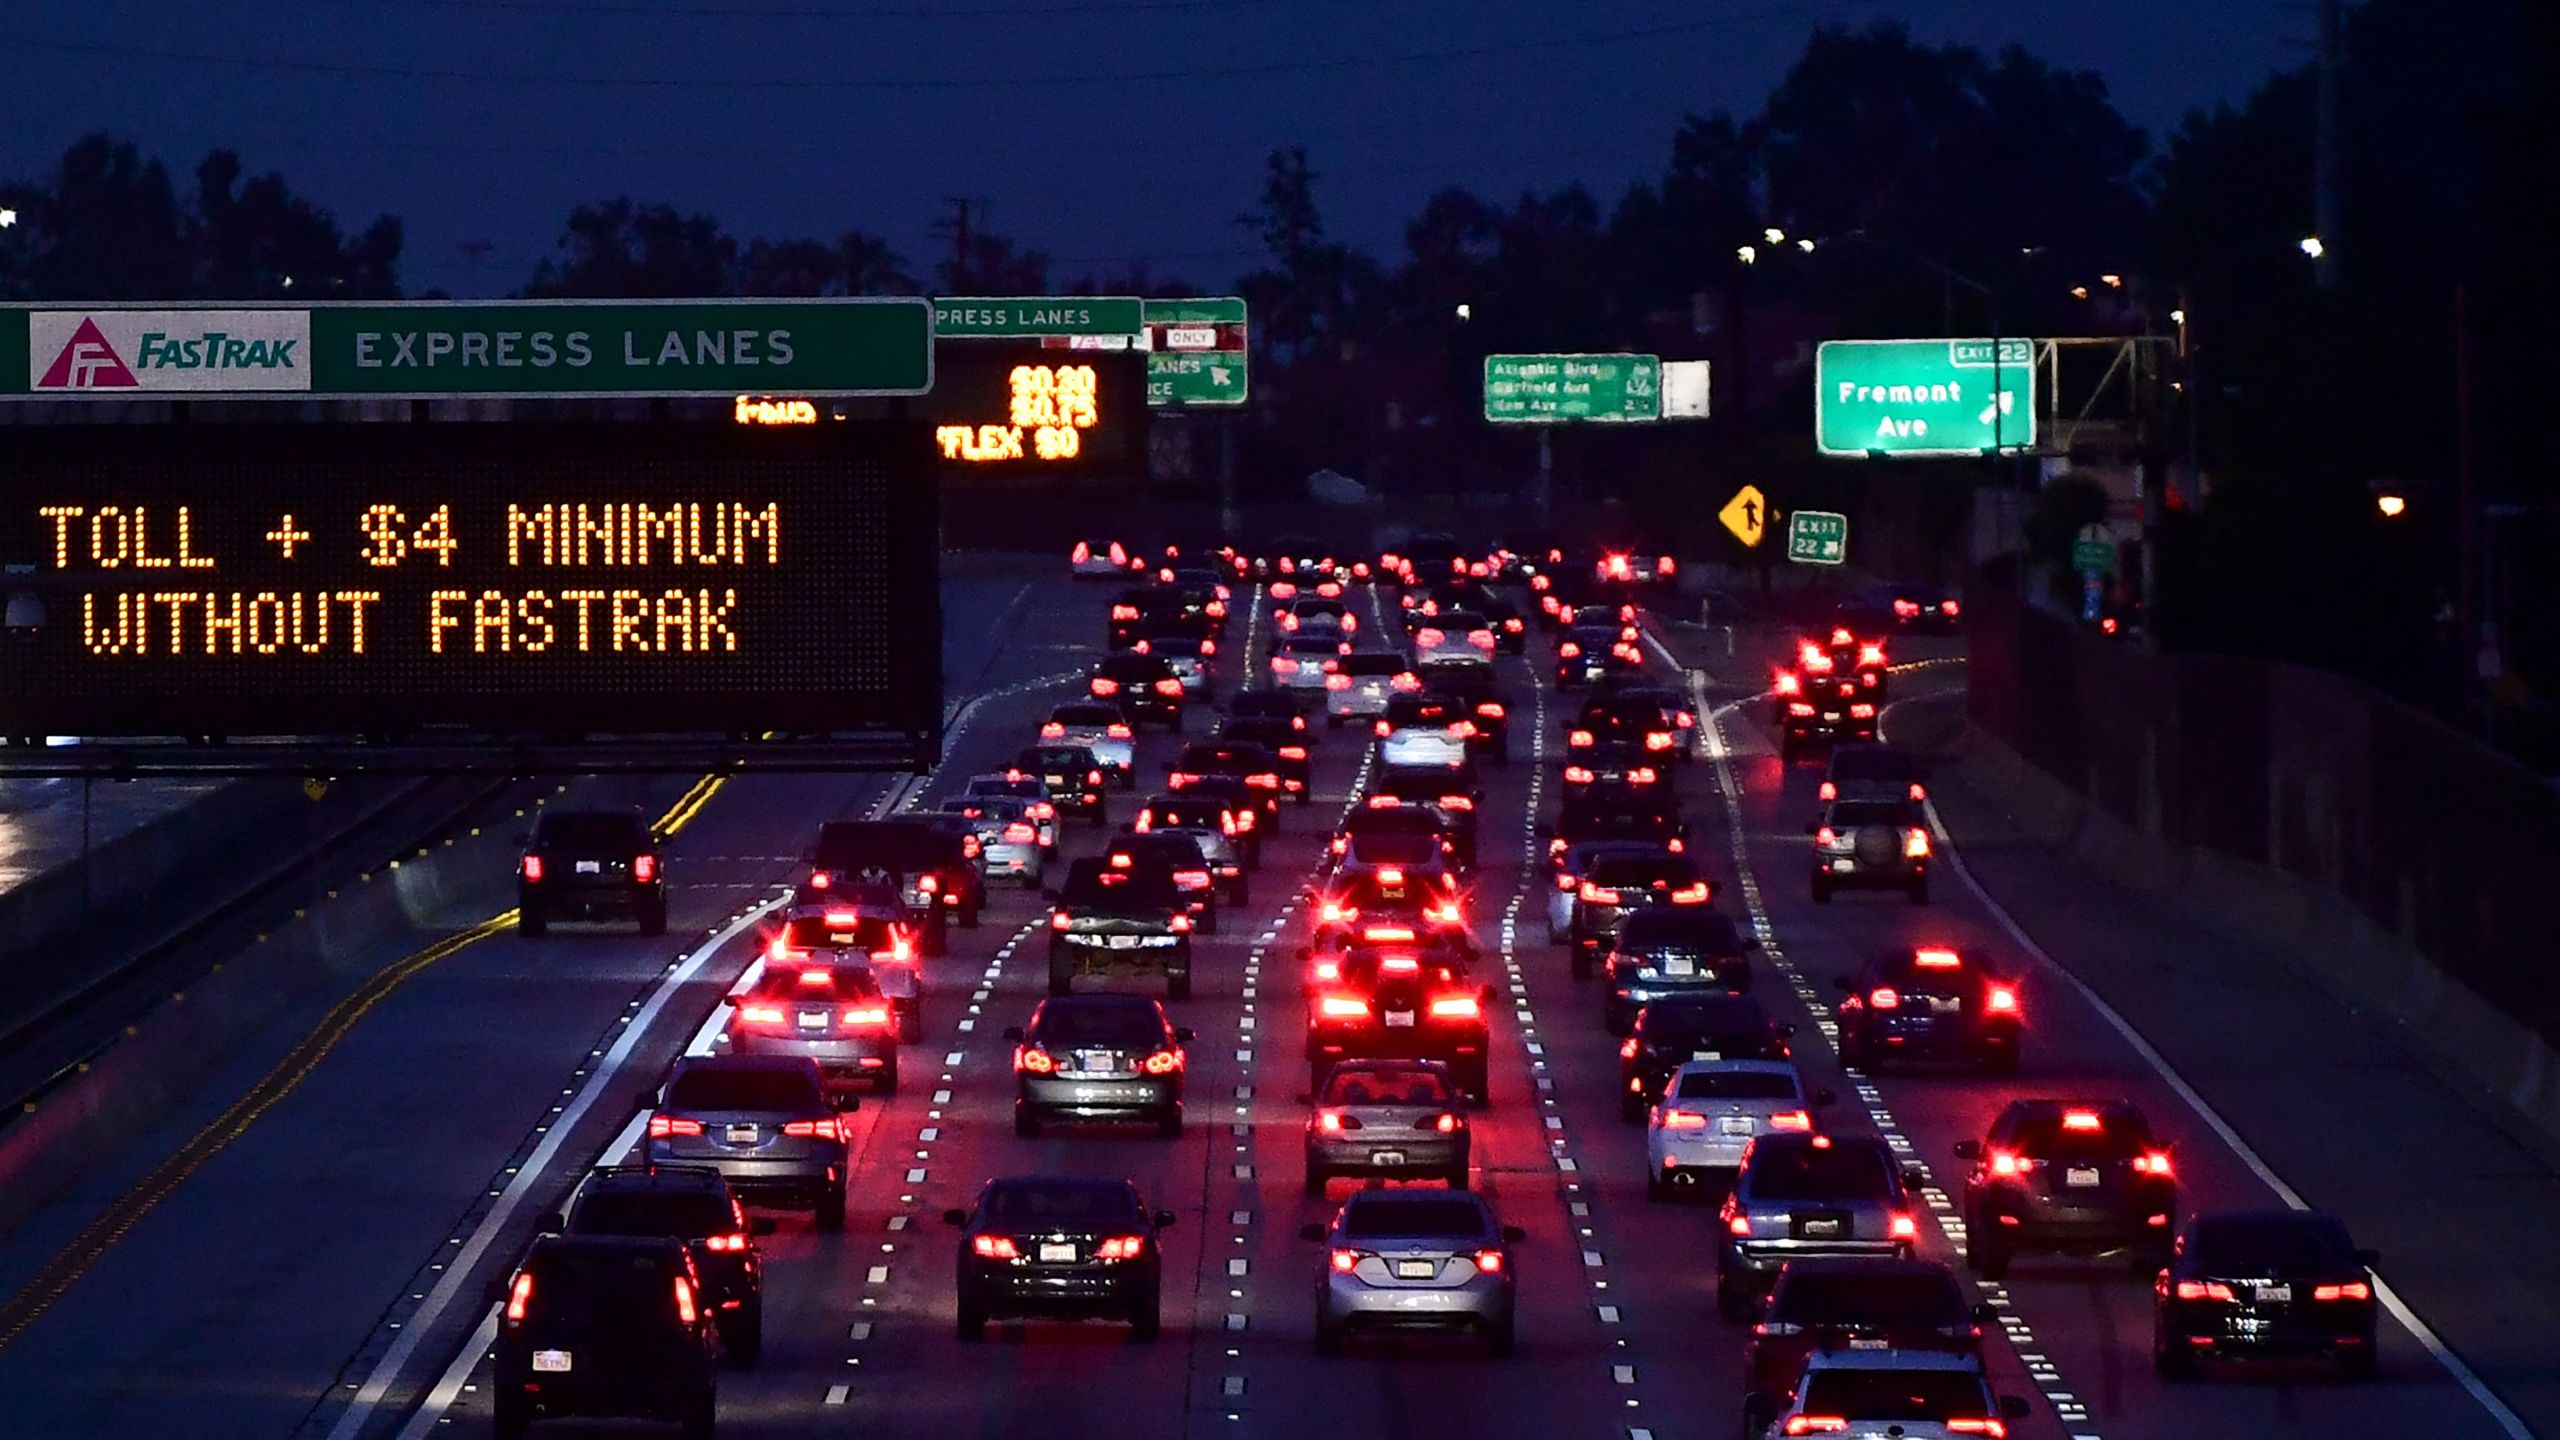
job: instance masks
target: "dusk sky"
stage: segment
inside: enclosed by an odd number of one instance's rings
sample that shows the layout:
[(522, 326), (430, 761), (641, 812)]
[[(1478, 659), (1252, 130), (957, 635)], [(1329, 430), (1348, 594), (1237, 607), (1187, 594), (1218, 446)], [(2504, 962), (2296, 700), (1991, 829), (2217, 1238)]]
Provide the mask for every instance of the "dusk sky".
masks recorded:
[(886, 235), (922, 274), (938, 251), (928, 228), (951, 196), (987, 202), (991, 228), (1050, 252), (1057, 284), (1140, 260), (1213, 289), (1252, 265), (1251, 242), (1231, 221), (1254, 203), (1266, 151), (1304, 144), (1331, 232), (1384, 256), (1400, 251), (1403, 224), (1432, 189), (1457, 183), (1500, 200), (1581, 180), (1610, 204), (1629, 182), (1659, 174), (1683, 113), (1757, 109), (1817, 25), (1899, 16), (1924, 43), (2020, 44), (2052, 63), (2101, 71), (2122, 111), (2157, 135), (2192, 107), (2241, 98), (2270, 70), (2298, 62), (2309, 16), (2273, 0), (1908, 0), (1892, 5), (1741, 0), (1620, 0), (1610, 5), (1471, 0), (461, 0), (16, 0), (0, 41), (10, 71), (0, 175), (38, 177), (79, 134), (107, 128), (186, 173), (208, 148), (235, 147), (253, 172), (276, 169), (353, 231), (385, 211), (406, 221), (405, 287), (500, 295), (524, 283), (576, 202), (624, 194), (712, 214), (737, 237), (829, 236), (854, 226)]

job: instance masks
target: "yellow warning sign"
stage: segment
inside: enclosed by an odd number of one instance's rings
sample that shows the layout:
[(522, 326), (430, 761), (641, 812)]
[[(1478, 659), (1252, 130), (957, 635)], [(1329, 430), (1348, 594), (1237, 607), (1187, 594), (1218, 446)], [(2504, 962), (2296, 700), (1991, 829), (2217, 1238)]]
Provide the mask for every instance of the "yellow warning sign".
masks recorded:
[(1721, 510), (1718, 517), (1724, 526), (1746, 547), (1756, 548), (1761, 544), (1767, 516), (1763, 496), (1755, 486), (1745, 485)]

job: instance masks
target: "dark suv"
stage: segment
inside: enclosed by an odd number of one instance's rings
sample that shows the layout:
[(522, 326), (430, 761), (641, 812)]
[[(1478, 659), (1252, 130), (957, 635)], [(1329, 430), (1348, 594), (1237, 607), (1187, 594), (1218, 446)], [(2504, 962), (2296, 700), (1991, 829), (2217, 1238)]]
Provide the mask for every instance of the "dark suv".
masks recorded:
[(823, 823), (816, 843), (807, 853), (809, 891), (825, 891), (842, 884), (867, 883), (894, 886), (923, 935), (926, 954), (945, 954), (950, 924), (975, 929), (984, 899), (983, 879), (963, 837), (917, 817), (890, 820)]
[(708, 1440), (714, 1432), (718, 1338), (714, 1312), (704, 1301), (701, 1282), (685, 1241), (665, 1236), (550, 1235), (537, 1238), (522, 1263), (494, 1298), (503, 1307), (492, 1353), (495, 1430), (505, 1440), (521, 1436), (534, 1420), (562, 1417), (643, 1418), (678, 1423), (687, 1440)]
[(642, 1165), (603, 1166), (590, 1173), (552, 1228), (573, 1236), (669, 1237), (684, 1242), (696, 1270), (700, 1302), (714, 1314), (721, 1347), (731, 1362), (742, 1367), (754, 1366), (761, 1354), (763, 1334), (761, 1256), (753, 1238), (773, 1233), (776, 1224), (769, 1218), (749, 1219), (719, 1172), (711, 1167)]
[(632, 917), (644, 935), (663, 935), (668, 920), (661, 862), (649, 829), (635, 814), (607, 811), (545, 811), (525, 840), (519, 867), (519, 932), (528, 937), (542, 936), (553, 918), (591, 919), (607, 915)]
[(2017, 1253), (2124, 1254), (2139, 1274), (2152, 1275), (2169, 1261), (2178, 1199), (2170, 1155), (2154, 1138), (2141, 1111), (2125, 1102), (2022, 1099), (2005, 1106), (1982, 1142), (1958, 1141), (1955, 1153), (1973, 1163), (1963, 1191), (1968, 1264), (1986, 1279), (1999, 1280)]
[(842, 1092), (830, 1098), (816, 1062), (804, 1057), (682, 1057), (653, 1105), (645, 1130), (645, 1159), (653, 1165), (686, 1164), (716, 1168), (734, 1189), (764, 1201), (809, 1208), (820, 1231), (842, 1229), (850, 1150), (848, 1126), (838, 1111), (858, 1108), (858, 1098)]
[(1766, 1308), (1746, 1346), (1744, 1362), (1744, 1430), (1756, 1437), (1771, 1427), (1811, 1356), (1827, 1351), (1937, 1350), (1978, 1358), (1984, 1326), (1995, 1314), (1988, 1304), (1970, 1304), (1952, 1271), (1941, 1262), (1911, 1258), (1839, 1256), (1786, 1261), (1780, 1270)]

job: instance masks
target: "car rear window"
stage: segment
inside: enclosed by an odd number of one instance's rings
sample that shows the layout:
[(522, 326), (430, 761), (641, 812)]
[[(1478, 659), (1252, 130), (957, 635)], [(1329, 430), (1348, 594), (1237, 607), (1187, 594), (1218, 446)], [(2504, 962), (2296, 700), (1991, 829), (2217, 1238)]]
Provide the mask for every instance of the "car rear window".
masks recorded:
[(736, 1214), (724, 1196), (706, 1191), (645, 1192), (608, 1190), (590, 1195), (578, 1203), (571, 1217), (573, 1233), (630, 1236), (666, 1235), (689, 1239), (731, 1232), (738, 1228)]
[(1353, 847), (1354, 856), (1364, 864), (1419, 865), (1428, 863), (1438, 856), (1439, 848), (1436, 832), (1387, 832), (1358, 836)]
[(823, 1101), (815, 1074), (793, 1070), (694, 1067), (681, 1072), (667, 1088), (664, 1109), (700, 1111), (796, 1111), (823, 1108)]
[(882, 995), (876, 977), (866, 966), (852, 965), (793, 966), (785, 964), (767, 966), (750, 994), (760, 1000), (796, 1000), (849, 1001), (879, 999)]
[(1053, 1002), (1043, 1005), (1035, 1024), (1036, 1038), (1045, 1045), (1088, 1046), (1118, 1049), (1156, 1047), (1166, 1038), (1162, 1020), (1152, 1007), (1141, 1005), (1060, 1005)]
[(1366, 1204), (1355, 1198), (1346, 1208), (1343, 1223), (1344, 1236), (1354, 1239), (1409, 1236), (1473, 1238), (1485, 1234), (1488, 1228), (1480, 1205), (1474, 1201), (1426, 1199)]
[(1679, 1077), (1676, 1099), (1771, 1100), (1793, 1100), (1798, 1092), (1791, 1076), (1767, 1072), (1712, 1071), (1685, 1074)]
[(2354, 1256), (2342, 1229), (2324, 1217), (2269, 1217), (2209, 1220), (2198, 1223), (2191, 1247), (2195, 1262), (2207, 1271), (2238, 1272), (2344, 1269), (2353, 1264)]
[(1045, 771), (1068, 771), (1088, 769), (1092, 766), (1092, 752), (1085, 747), (1073, 746), (1069, 747), (1037, 747), (1024, 751), (1022, 757), (1027, 763), (1025, 768), (1035, 768)]
[(836, 945), (835, 935), (848, 935), (847, 945), (868, 950), (889, 948), (898, 922), (888, 917), (856, 914), (849, 923), (837, 923), (822, 913), (793, 917), (785, 926), (785, 937), (791, 947), (803, 949), (823, 949)]
[(1648, 1034), (1689, 1034), (1704, 1031), (1735, 1033), (1760, 1029), (1767, 1024), (1765, 1012), (1756, 1002), (1746, 997), (1722, 995), (1673, 997), (1646, 1004), (1638, 1014), (1639, 1028)]
[(575, 850), (603, 852), (636, 851), (641, 845), (640, 825), (635, 817), (625, 815), (558, 813), (544, 816), (537, 824), (538, 844)]
[(623, 1247), (554, 1246), (537, 1251), (530, 1265), (535, 1281), (531, 1304), (537, 1315), (566, 1322), (619, 1321), (659, 1313), (672, 1314), (674, 1271), (665, 1252)]
[(1969, 1323), (1963, 1303), (1949, 1277), (1932, 1274), (1837, 1274), (1809, 1271), (1789, 1273), (1782, 1281), (1772, 1303), (1770, 1318), (1808, 1325), (1930, 1326)]
[(1159, 869), (1118, 871), (1098, 870), (1087, 872), (1079, 868), (1063, 891), (1063, 902), (1070, 910), (1079, 905), (1096, 908), (1132, 910), (1170, 908), (1176, 903), (1173, 885), (1166, 871)]
[(1366, 1071), (1337, 1067), (1328, 1079), (1320, 1103), (1331, 1105), (1444, 1105), (1452, 1102), (1452, 1093), (1441, 1076), (1425, 1071)]
[(1643, 914), (1632, 918), (1619, 936), (1620, 949), (1726, 955), (1738, 953), (1743, 949), (1742, 938), (1731, 917), (1710, 911), (1689, 910)]
[(1054, 722), (1073, 727), (1103, 727), (1111, 724), (1124, 722), (1124, 718), (1115, 708), (1096, 705), (1066, 705), (1053, 710), (1051, 718)]
[(1835, 1144), (1826, 1148), (1795, 1144), (1781, 1148), (1756, 1147), (1750, 1156), (1745, 1180), (1753, 1197), (1759, 1200), (1873, 1199), (1890, 1194), (1890, 1177), (1881, 1157), (1868, 1148)]
[(1139, 1214), (1140, 1206), (1126, 1185), (1018, 1182), (1003, 1182), (989, 1187), (983, 1207), (990, 1218), (1018, 1221), (1055, 1220), (1107, 1220), (1131, 1218)]
[(1833, 828), (1850, 829), (1868, 826), (1904, 827), (1917, 824), (1917, 816), (1907, 804), (1851, 801), (1834, 804), (1826, 818), (1826, 823)]
[(1364, 677), (1386, 676), (1402, 673), (1406, 667), (1403, 657), (1382, 653), (1356, 653), (1340, 657), (1338, 669), (1341, 674)]
[(1976, 1376), (1957, 1370), (1843, 1369), (1819, 1369), (1807, 1378), (1804, 1412), (1842, 1416), (1858, 1421), (1957, 1418), (1986, 1419), (1993, 1413), (1982, 1381)]
[(1682, 884), (1695, 879), (1694, 868), (1685, 861), (1669, 856), (1603, 856), (1594, 862), (1588, 873), (1597, 882), (1612, 885), (1648, 885), (1658, 882)]
[(2073, 1159), (2119, 1159), (2129, 1157), (2149, 1148), (2147, 1132), (2139, 1122), (2122, 1114), (2100, 1114), (2098, 1129), (2071, 1128), (2065, 1124), (2066, 1111), (2029, 1115), (2016, 1128), (2014, 1142), (2020, 1149), (2037, 1157), (2063, 1162)]

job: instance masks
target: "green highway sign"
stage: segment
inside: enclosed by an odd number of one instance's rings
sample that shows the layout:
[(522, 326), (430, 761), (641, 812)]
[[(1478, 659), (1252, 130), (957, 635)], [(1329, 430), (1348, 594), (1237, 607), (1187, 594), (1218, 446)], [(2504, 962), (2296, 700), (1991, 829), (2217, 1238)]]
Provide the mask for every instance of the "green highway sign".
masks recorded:
[(0, 399), (275, 398), (286, 396), (370, 398), (712, 396), (781, 392), (807, 396), (920, 395), (932, 389), (933, 309), (921, 297), (828, 299), (318, 303), (310, 304), (20, 306), (0, 308)]
[(1658, 356), (1634, 354), (1490, 354), (1484, 360), (1484, 412), (1486, 420), (1499, 423), (1610, 422), (1652, 422), (1661, 418), (1661, 362)]
[(1987, 339), (1857, 340), (1824, 342), (1816, 352), (1817, 445), (1826, 455), (1904, 457), (1980, 455), (2031, 448), (2037, 436), (2034, 341), (2024, 338)]
[(2076, 572), (2089, 576), (2113, 576), (2118, 570), (2118, 554), (2115, 541), (2105, 537), (2090, 538), (2085, 536), (2075, 541), (2073, 549), (2073, 567)]
[(1134, 337), (1142, 330), (1142, 301), (1134, 297), (1068, 297), (974, 297), (936, 298), (933, 302), (935, 332), (938, 338), (1006, 338), (1093, 335)]
[(1797, 563), (1836, 565), (1845, 563), (1848, 523), (1846, 515), (1835, 512), (1795, 511), (1789, 517), (1786, 558)]
[(1245, 301), (1234, 297), (1145, 300), (1142, 305), (1143, 328), (1149, 350), (1147, 398), (1150, 407), (1240, 406), (1248, 401), (1248, 319)]

